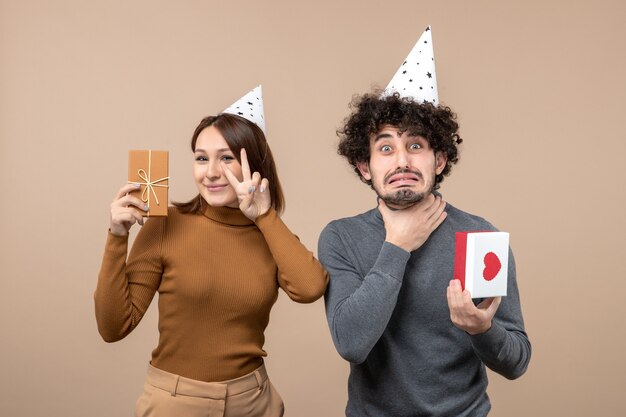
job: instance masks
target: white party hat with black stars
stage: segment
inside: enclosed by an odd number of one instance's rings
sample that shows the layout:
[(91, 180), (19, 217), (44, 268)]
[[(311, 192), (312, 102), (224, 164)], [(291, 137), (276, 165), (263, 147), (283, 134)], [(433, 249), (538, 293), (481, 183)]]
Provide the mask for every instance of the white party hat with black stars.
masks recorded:
[(390, 95), (397, 91), (403, 97), (412, 97), (418, 102), (432, 102), (435, 106), (439, 104), (436, 78), (431, 26), (428, 26), (423, 33), (384, 91), (383, 95)]
[(263, 131), (265, 134), (265, 127), (264, 112), (262, 94), (262, 87), (259, 85), (234, 103), (222, 112), (231, 114), (238, 115), (258, 125)]

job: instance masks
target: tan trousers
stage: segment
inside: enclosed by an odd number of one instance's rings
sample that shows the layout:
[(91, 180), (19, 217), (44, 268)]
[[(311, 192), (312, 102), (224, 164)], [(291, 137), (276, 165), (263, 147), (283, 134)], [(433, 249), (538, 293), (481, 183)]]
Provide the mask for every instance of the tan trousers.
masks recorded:
[(135, 417), (269, 417), (283, 417), (284, 409), (282, 399), (269, 380), (264, 365), (253, 372), (242, 377), (227, 381), (211, 383), (194, 380), (166, 372), (149, 365), (144, 391), (136, 403)]

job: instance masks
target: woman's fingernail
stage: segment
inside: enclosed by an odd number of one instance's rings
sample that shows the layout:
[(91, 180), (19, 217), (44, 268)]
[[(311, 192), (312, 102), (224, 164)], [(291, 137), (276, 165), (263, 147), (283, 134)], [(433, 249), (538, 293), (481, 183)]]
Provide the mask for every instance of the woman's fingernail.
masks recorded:
[(256, 187), (252, 185), (250, 185), (248, 190), (249, 194), (255, 193), (254, 192), (256, 189)]
[(145, 211), (149, 211), (149, 206), (148, 205), (144, 205), (144, 209)]
[(265, 191), (265, 187), (263, 186), (260, 187), (260, 192), (263, 193)]

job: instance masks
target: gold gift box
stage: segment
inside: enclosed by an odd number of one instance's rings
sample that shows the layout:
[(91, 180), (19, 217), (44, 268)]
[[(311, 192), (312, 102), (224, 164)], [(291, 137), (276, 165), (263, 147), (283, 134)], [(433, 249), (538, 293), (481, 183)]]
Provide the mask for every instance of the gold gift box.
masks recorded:
[(128, 183), (139, 183), (141, 188), (130, 193), (145, 202), (149, 207), (149, 212), (144, 212), (146, 217), (163, 216), (167, 216), (168, 206), (168, 187), (169, 189), (168, 158), (169, 154), (167, 151), (149, 150), (129, 150), (128, 179)]

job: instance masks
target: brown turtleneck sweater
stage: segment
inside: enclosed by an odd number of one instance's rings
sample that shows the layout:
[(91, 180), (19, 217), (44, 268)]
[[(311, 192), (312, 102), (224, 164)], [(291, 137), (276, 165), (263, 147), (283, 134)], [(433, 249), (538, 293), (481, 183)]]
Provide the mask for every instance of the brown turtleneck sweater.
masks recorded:
[(277, 298), (279, 285), (294, 301), (305, 303), (315, 301), (324, 294), (329, 276), (320, 264), (289, 230), (272, 208), (253, 223), (240, 210), (223, 207), (217, 208), (208, 206), (203, 214), (183, 214), (171, 206), (167, 217), (151, 217), (138, 233), (127, 260), (128, 238), (109, 233), (94, 298), (98, 330), (105, 341), (112, 342), (122, 339), (137, 326), (157, 291), (159, 295), (159, 342), (152, 354), (151, 364), (162, 370), (201, 381), (221, 381), (235, 378), (251, 372), (263, 363), (264, 331), (268, 323), (270, 311)]

